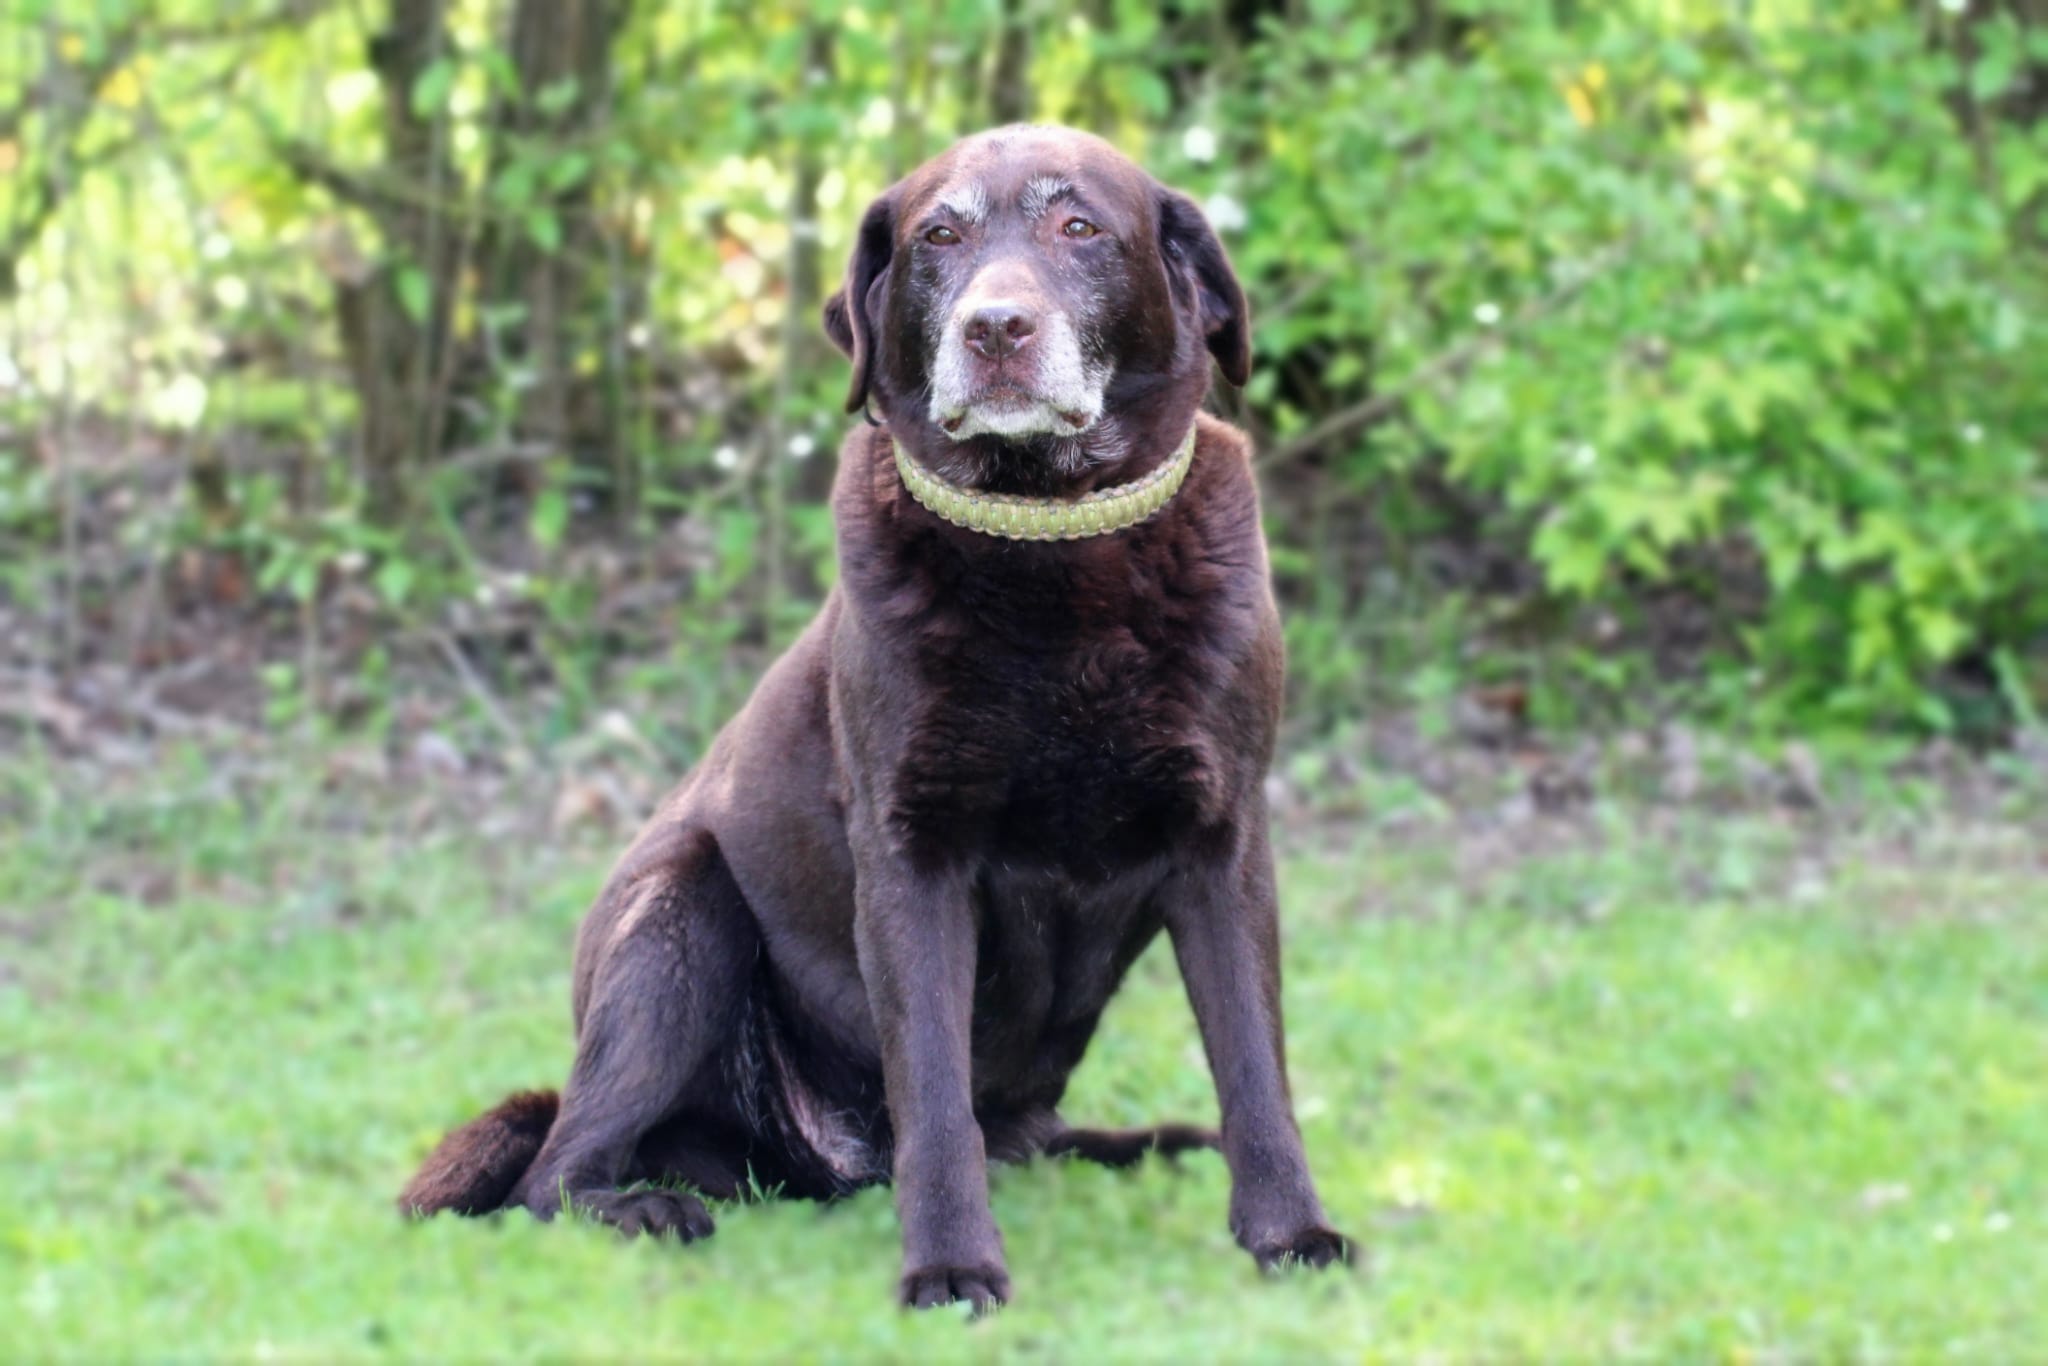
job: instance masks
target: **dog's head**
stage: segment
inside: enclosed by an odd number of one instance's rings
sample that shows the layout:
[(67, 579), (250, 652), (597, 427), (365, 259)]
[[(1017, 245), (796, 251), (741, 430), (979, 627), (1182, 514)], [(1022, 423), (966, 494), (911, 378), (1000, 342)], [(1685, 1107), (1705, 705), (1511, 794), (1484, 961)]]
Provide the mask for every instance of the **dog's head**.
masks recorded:
[(842, 289), (825, 306), (825, 329), (854, 364), (848, 411), (872, 403), (899, 438), (960, 478), (1052, 487), (1158, 441), (1176, 444), (1206, 391), (1211, 355), (1232, 385), (1243, 385), (1251, 362), (1245, 297), (1217, 236), (1192, 200), (1163, 186), (1099, 138), (1060, 127), (1013, 126), (966, 138), (883, 193), (865, 212)]

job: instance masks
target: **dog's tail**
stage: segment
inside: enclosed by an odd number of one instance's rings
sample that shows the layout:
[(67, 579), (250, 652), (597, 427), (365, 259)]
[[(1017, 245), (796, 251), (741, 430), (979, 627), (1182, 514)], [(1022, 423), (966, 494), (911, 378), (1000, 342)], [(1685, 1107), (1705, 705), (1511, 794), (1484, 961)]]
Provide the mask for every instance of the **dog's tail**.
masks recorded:
[(464, 1215), (481, 1215), (502, 1207), (539, 1152), (559, 1109), (559, 1096), (553, 1091), (520, 1091), (484, 1114), (448, 1134), (429, 1156), (398, 1198), (400, 1212), (413, 1217), (427, 1217), (445, 1210)]

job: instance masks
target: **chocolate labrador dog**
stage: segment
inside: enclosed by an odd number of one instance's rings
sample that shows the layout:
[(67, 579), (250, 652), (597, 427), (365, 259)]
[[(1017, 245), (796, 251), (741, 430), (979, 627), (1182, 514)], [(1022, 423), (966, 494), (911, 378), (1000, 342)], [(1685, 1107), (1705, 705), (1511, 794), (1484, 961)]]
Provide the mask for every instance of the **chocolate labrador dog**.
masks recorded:
[[(1280, 710), (1284, 656), (1244, 436), (1201, 411), (1212, 358), (1234, 386), (1250, 367), (1247, 303), (1223, 249), (1199, 209), (1092, 136), (1057, 128), (1009, 127), (966, 139), (883, 193), (864, 213), (843, 288), (825, 307), (824, 327), (853, 363), (847, 409), (871, 414), (844, 442), (834, 496), (840, 578), (821, 611), (628, 849), (581, 927), (573, 972), (577, 1056), (562, 1093), (521, 1093), (447, 1137), (400, 1197), (406, 1212), (575, 1209), (627, 1232), (708, 1236), (713, 1224), (699, 1196), (732, 1199), (750, 1184), (820, 1199), (893, 1178), (903, 1231), (902, 1302), (1001, 1304), (1011, 1288), (988, 1197), (987, 1162), (1050, 1151), (1124, 1164), (1146, 1152), (1220, 1145), (1232, 1176), (1230, 1228), (1259, 1264), (1328, 1264), (1347, 1255), (1318, 1202), (1291, 1110), (1283, 1054), (1274, 877), (1263, 788)], [(1222, 1129), (1068, 1129), (1055, 1108), (1125, 970), (1163, 927), (1172, 941), (1218, 1091)]]

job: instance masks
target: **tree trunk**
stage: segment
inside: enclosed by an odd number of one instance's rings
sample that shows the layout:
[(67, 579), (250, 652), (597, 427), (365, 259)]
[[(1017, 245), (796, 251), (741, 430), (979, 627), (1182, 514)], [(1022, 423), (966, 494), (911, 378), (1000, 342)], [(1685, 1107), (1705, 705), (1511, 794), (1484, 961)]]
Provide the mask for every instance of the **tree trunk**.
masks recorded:
[(328, 272), (335, 290), (337, 319), (358, 402), (358, 441), (369, 517), (386, 525), (404, 525), (410, 513), (412, 474), (438, 450), (460, 243), (450, 206), (458, 186), (447, 144), (445, 111), (415, 112), (412, 96), (423, 72), (448, 49), (443, 0), (391, 0), (386, 27), (372, 38), (368, 55), (384, 95), (384, 171), (373, 184), (325, 163), (309, 148), (286, 149), (295, 169), (373, 216), (383, 239), (382, 259), (372, 265), (349, 240), (330, 242)]
[[(1109, 132), (1113, 109), (1108, 87), (1113, 65), (1103, 57), (1099, 49), (1090, 60), (1087, 70), (1068, 112), (1067, 119), (1083, 128), (1106, 136)], [(1114, 31), (1116, 18), (1113, 0), (1086, 0), (1081, 11), (1091, 31), (1097, 35), (1108, 35)]]
[(1029, 79), (1030, 47), (1030, 25), (1024, 10), (1024, 0), (1002, 0), (999, 38), (990, 88), (990, 119), (995, 126), (1029, 120), (1033, 104)]
[[(793, 413), (798, 376), (816, 374), (830, 362), (830, 349), (818, 320), (826, 291), (820, 251), (818, 191), (829, 163), (829, 148), (808, 131), (797, 138), (792, 149), (792, 178), (788, 212), (792, 230), (786, 263), (787, 308), (783, 320), (782, 370), (777, 383), (774, 437), (781, 449), (771, 452), (771, 469), (787, 465), (786, 435)], [(836, 464), (815, 452), (797, 467), (792, 491), (800, 502), (822, 502), (829, 494)], [(805, 70), (830, 78), (833, 73), (835, 26), (813, 21), (805, 30)]]
[[(622, 473), (613, 457), (620, 436), (608, 392), (625, 378), (611, 373), (621, 349), (608, 344), (607, 333), (631, 323), (616, 317), (607, 293), (607, 245), (593, 211), (594, 141), (610, 112), (612, 43), (625, 18), (629, 0), (517, 0), (508, 45), (520, 89), (497, 105), (492, 118), (493, 214), (481, 250), (486, 319), (496, 328), (491, 357), (503, 370), (523, 372), (513, 408), (511, 440), (546, 454), (568, 454), (602, 486), (616, 486)], [(506, 197), (505, 186), (527, 180), (531, 167), (531, 191)], [(629, 496), (630, 490), (612, 487), (614, 495)]]

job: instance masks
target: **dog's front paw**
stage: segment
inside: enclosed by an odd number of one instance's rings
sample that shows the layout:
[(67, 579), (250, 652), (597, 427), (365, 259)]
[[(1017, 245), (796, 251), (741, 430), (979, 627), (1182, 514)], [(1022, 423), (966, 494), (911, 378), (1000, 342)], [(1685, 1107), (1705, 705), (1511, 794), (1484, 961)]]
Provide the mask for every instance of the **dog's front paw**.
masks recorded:
[(1351, 1244), (1344, 1236), (1321, 1224), (1312, 1224), (1283, 1235), (1264, 1235), (1244, 1240), (1244, 1244), (1262, 1271), (1272, 1272), (1300, 1265), (1316, 1268), (1349, 1264), (1352, 1256)]
[(905, 1271), (899, 1284), (898, 1299), (903, 1307), (917, 1309), (931, 1308), (957, 1302), (968, 1302), (978, 1317), (1006, 1304), (1010, 1296), (1010, 1282), (1005, 1268), (999, 1263), (984, 1263), (976, 1266), (928, 1266)]

